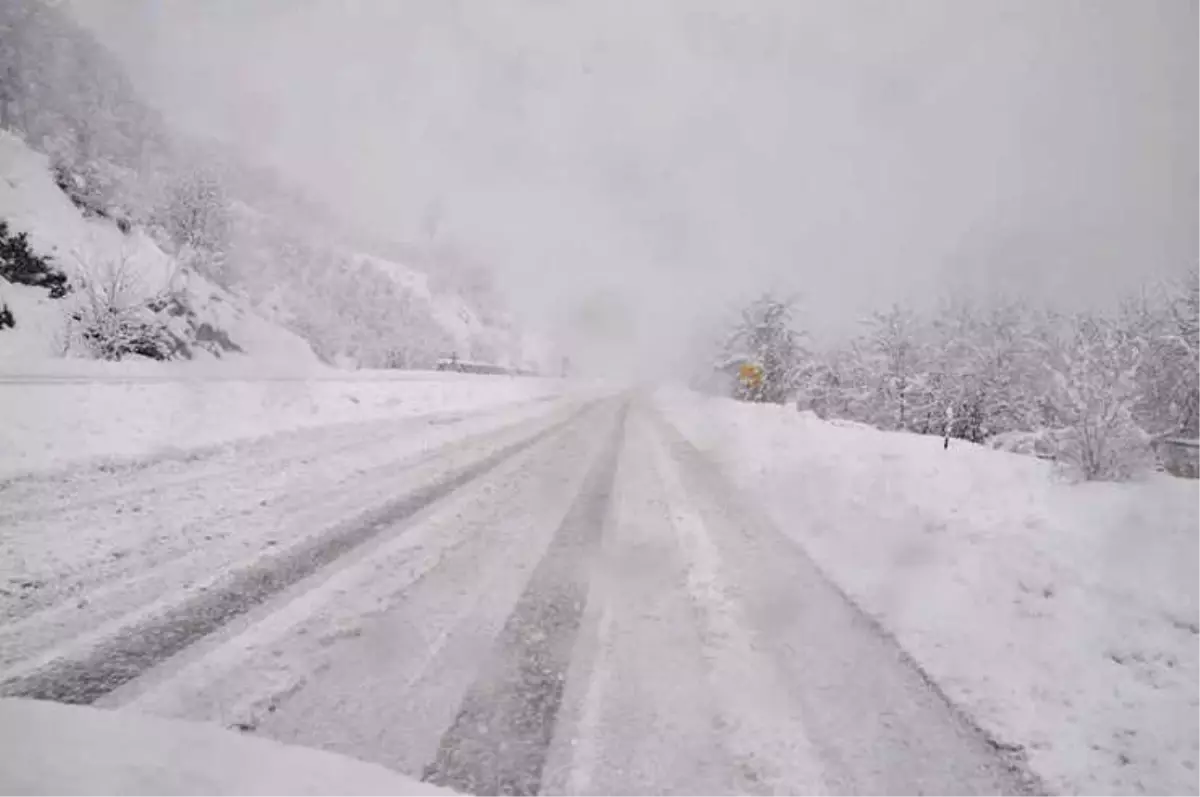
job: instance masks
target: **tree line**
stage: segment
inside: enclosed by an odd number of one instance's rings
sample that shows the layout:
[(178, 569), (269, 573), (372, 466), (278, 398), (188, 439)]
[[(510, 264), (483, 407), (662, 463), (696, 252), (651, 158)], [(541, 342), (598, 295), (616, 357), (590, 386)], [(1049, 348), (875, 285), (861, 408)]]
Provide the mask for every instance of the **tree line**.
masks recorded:
[(747, 306), (721, 345), (717, 368), (729, 376), (728, 389), (735, 398), (756, 402), (793, 403), (824, 418), (852, 419), (881, 429), (940, 435), (1069, 461), (1087, 478), (1126, 478), (1149, 464), (1153, 440), (1170, 437), (1197, 438), (1200, 347), (1197, 336), (1200, 301), (1197, 271), (1191, 272), (1126, 299), (1115, 312), (1062, 313), (1016, 301), (984, 306), (964, 300), (946, 300), (934, 312), (920, 313), (897, 305), (865, 319), (858, 334), (833, 346), (817, 349), (808, 345), (795, 300), (766, 295)]

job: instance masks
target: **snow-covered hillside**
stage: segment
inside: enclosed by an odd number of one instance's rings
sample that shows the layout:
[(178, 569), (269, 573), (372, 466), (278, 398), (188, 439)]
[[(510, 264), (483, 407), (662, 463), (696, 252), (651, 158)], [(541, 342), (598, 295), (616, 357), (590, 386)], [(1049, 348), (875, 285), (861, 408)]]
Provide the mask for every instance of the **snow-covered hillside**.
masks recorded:
[(939, 437), (876, 430), (862, 424), (823, 420), (794, 408), (711, 399), (682, 391), (659, 393), (659, 405), (687, 439), (712, 456), (778, 528), (797, 542), (839, 587), (885, 626), (948, 696), (1000, 742), (1019, 745), (1053, 793), (1196, 793), (1199, 735), (1197, 717), (1197, 526), (1199, 522), (1196, 481), (1155, 474), (1131, 483), (1077, 483), (1045, 461), (954, 440), (946, 451)]
[[(119, 272), (134, 300), (143, 301), (162, 294), (174, 294), (193, 315), (169, 319), (179, 338), (189, 341), (188, 358), (251, 357), (278, 369), (306, 370), (321, 363), (349, 366), (429, 367), (438, 358), (452, 355), (514, 367), (546, 367), (544, 352), (505, 318), (488, 322), (461, 295), (432, 289), (428, 275), (394, 261), (337, 244), (308, 239), (287, 222), (238, 202), (233, 205), (233, 238), (224, 287), (165, 251), (140, 225), (123, 233), (112, 220), (85, 216), (54, 182), (50, 161), (11, 133), (0, 132), (0, 215), (15, 233), (28, 233), (31, 248), (68, 274), (74, 284), (111, 282)], [(16, 325), (0, 333), (0, 360), (9, 368), (40, 359), (87, 354), (71, 344), (68, 319), (83, 299), (78, 291), (61, 299), (51, 299), (45, 289), (0, 281), (0, 299), (14, 314)], [(359, 286), (347, 296), (346, 285)]]
[(454, 356), (514, 367), (544, 368), (547, 364), (536, 344), (495, 307), (481, 308), (451, 289), (436, 287), (428, 274), (394, 258), (364, 251), (350, 234), (340, 239), (313, 234), (302, 224), (239, 201), (232, 203), (225, 279), (252, 302), (261, 314), (303, 335), (325, 361), (347, 367), (430, 368), (439, 358)]
[[(124, 234), (111, 219), (86, 218), (54, 182), (47, 157), (29, 148), (17, 136), (0, 130), (0, 216), (15, 233), (27, 233), (33, 251), (48, 258), (78, 286), (87, 283), (103, 286), (119, 277), (123, 281), (122, 300), (141, 303), (169, 293), (179, 299), (176, 312), (167, 312), (167, 324), (188, 344), (186, 358), (246, 357), (303, 370), (320, 364), (311, 347), (300, 336), (266, 320), (241, 299), (170, 257), (138, 226)], [(30, 362), (69, 355), (85, 356), (85, 352), (72, 345), (69, 320), (86, 298), (79, 288), (61, 299), (51, 299), (44, 288), (12, 284), (0, 278), (0, 299), (14, 315), (14, 327), (0, 330), (0, 366), (11, 372)]]
[(509, 329), (485, 324), (477, 312), (461, 297), (454, 294), (434, 294), (428, 276), (401, 264), (368, 254), (359, 254), (356, 259), (362, 265), (378, 269), (400, 285), (414, 300), (426, 304), (431, 319), (453, 340), (453, 347), (461, 356), (476, 359), (484, 359), (503, 365), (517, 367), (522, 366), (520, 340), (513, 337)]
[[(488, 282), (473, 283), (437, 253), (363, 231), (359, 220), (339, 216), (281, 176), (230, 145), (173, 128), (140, 95), (119, 61), (73, 18), (67, 5), (33, 0), (0, 2), (0, 74), (5, 75), (0, 107), (0, 127), (29, 144), (26, 150), (9, 136), (0, 147), (0, 217), (14, 234), (28, 233), (35, 253), (48, 254), (73, 277), (134, 273), (138, 289), (151, 294), (169, 290), (178, 301), (139, 303), (128, 319), (140, 333), (147, 330), (147, 310), (160, 316), (151, 333), (174, 356), (184, 348), (247, 353), (276, 361), (296, 358), (347, 367), (423, 368), (446, 356), (529, 367), (536, 354), (507, 318), (494, 291), (472, 289)], [(25, 357), (60, 353), (58, 305), (45, 305), (37, 294), (5, 287), (5, 301), (25, 319), (2, 346)], [(7, 316), (0, 306), (0, 328), (8, 330)], [(55, 185), (71, 196), (65, 202)]]

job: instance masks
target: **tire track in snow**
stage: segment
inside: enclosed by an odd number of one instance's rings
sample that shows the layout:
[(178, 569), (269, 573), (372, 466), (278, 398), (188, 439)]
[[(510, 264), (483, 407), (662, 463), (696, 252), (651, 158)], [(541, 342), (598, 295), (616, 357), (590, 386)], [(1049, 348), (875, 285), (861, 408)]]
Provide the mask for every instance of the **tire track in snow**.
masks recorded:
[(490, 661), (464, 698), (455, 722), (443, 736), (434, 761), (425, 768), (422, 780), (468, 793), (523, 795), (537, 794), (563, 693), (567, 670), (587, 598), (589, 561), (605, 524), (628, 412), (627, 403), (618, 412), (610, 441), (598, 456), (580, 492), (500, 633)]
[(272, 560), (236, 570), (213, 587), (169, 609), (149, 623), (125, 629), (78, 658), (57, 659), (26, 673), (12, 675), (0, 683), (0, 695), (83, 704), (91, 703), (275, 595), (378, 535), (392, 524), (407, 517), (489, 471), (497, 465), (564, 427), (588, 411), (594, 403), (526, 438), (507, 445), (433, 483), (420, 488), (358, 520), (353, 526), (322, 534)]
[[(250, 497), (217, 504), (215, 513), (205, 514), (204, 500), (211, 501), (218, 484), (210, 491), (187, 496), (186, 511), (169, 499), (159, 501), (160, 521), (154, 511), (133, 517), (132, 533), (147, 527), (155, 535), (170, 531), (179, 514), (197, 513), (164, 542), (154, 536), (138, 548), (136, 557), (107, 558), (77, 573), (51, 581), (47, 588), (14, 605), (0, 601), (0, 679), (5, 669), (85, 631), (95, 639), (108, 634), (96, 624), (117, 628), (134, 624), (138, 612), (147, 617), (156, 613), (145, 598), (170, 592), (174, 585), (194, 582), (203, 589), (208, 575), (255, 562), (269, 548), (253, 544), (264, 500), (269, 504), (272, 528), (326, 530), (355, 515), (355, 507), (381, 506), (392, 497), (386, 490), (391, 475), (417, 471), (469, 442), (503, 433), (522, 424), (539, 421), (540, 415), (506, 426), (484, 429), (471, 437), (456, 439), (433, 433), (416, 447), (406, 440), (395, 457), (375, 454), (397, 446), (390, 436), (391, 427), (376, 430), (374, 441), (356, 443), (361, 458), (326, 451), (319, 464), (286, 468), (285, 488), (267, 487), (267, 498), (259, 500), (263, 487), (274, 484), (267, 468), (255, 466), (262, 479), (268, 479)], [(79, 540), (69, 526), (55, 532)], [(286, 458), (271, 457), (276, 466), (287, 463)], [(118, 536), (128, 540), (137, 539), (133, 533)], [(81, 598), (86, 601), (87, 611), (80, 611)]]
[[(427, 412), (403, 417), (350, 421), (309, 428), (283, 430), (256, 437), (250, 437), (194, 447), (185, 447), (143, 456), (114, 456), (69, 464), (63, 468), (19, 474), (0, 479), (0, 494), (4, 494), (6, 506), (0, 510), (0, 523), (7, 524), (69, 514), (108, 503), (128, 501), (165, 490), (188, 489), (259, 473), (269, 473), (298, 460), (305, 463), (379, 444), (384, 431), (390, 436), (428, 427), (443, 426), (554, 401), (554, 397), (537, 397), (489, 407)], [(60, 491), (64, 478), (73, 481), (70, 496), (54, 501), (41, 500), (47, 492)], [(150, 478), (138, 478), (135, 484), (110, 486), (127, 476), (150, 471)], [(257, 455), (264, 449), (267, 456)]]
[(814, 751), (825, 767), (825, 791), (837, 793), (1045, 794), (1045, 788), (1018, 757), (986, 735), (970, 716), (953, 704), (935, 681), (880, 622), (866, 613), (810, 558), (804, 547), (782, 530), (730, 482), (718, 462), (708, 458), (655, 409), (655, 429), (663, 444), (664, 469), (695, 502), (697, 512), (710, 523), (711, 558), (728, 574), (728, 583), (743, 587), (736, 596), (746, 628), (756, 631), (758, 655), (774, 661), (780, 674), (777, 700), (799, 706)]

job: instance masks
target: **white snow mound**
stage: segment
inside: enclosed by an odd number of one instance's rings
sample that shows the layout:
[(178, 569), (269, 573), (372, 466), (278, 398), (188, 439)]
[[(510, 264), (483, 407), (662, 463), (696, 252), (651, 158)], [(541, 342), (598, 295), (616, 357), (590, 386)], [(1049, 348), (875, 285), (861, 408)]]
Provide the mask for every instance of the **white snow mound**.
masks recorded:
[(148, 717), (133, 713), (29, 700), (1, 699), (0, 708), (0, 794), (304, 794), (449, 795), (455, 792), (417, 781), (383, 767), (328, 752), (283, 744), (210, 725)]

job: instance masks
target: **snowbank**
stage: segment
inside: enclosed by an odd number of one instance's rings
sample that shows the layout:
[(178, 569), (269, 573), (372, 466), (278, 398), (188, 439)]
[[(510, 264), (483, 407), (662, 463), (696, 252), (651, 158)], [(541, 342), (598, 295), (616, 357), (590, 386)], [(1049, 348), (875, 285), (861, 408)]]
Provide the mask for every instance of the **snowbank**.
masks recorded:
[(721, 463), (725, 470), (864, 610), (878, 618), (950, 696), (998, 740), (1024, 746), (1032, 766), (1053, 790), (1068, 793), (1196, 793), (1200, 723), (1197, 716), (1198, 524), (1197, 482), (1158, 475), (1136, 483), (1070, 483), (1048, 462), (955, 441), (945, 452), (939, 439), (829, 423), (790, 408), (744, 404), (666, 390), (656, 397), (666, 415), (686, 437)]
[(386, 794), (407, 795), (455, 793), (445, 789), (417, 781), (377, 765), (334, 754), (247, 736), (215, 726), (39, 701), (0, 699), (0, 794)]
[(41, 367), (34, 376), (7, 377), (0, 372), (0, 478), (99, 459), (155, 457), (267, 434), (338, 423), (403, 417), (426, 413), (480, 410), (561, 393), (561, 380), (387, 371), (346, 373), (323, 369), (300, 375), (249, 373), (244, 365), (196, 367), (192, 364), (130, 363), (87, 363), (83, 369)]

